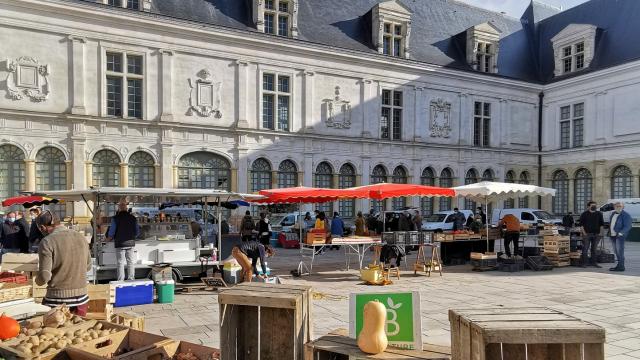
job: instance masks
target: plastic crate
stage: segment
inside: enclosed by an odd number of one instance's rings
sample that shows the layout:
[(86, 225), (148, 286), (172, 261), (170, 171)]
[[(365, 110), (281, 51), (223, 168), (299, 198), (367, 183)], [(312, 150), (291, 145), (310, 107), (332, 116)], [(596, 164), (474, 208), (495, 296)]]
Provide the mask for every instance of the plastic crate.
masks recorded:
[(499, 270), (505, 272), (515, 272), (524, 271), (524, 264), (526, 263), (522, 262), (518, 261), (519, 262), (506, 262), (508, 263), (502, 262), (500, 263)]
[(396, 243), (395, 233), (393, 232), (384, 232), (382, 235), (382, 242), (387, 244), (392, 245)]
[(409, 237), (408, 232), (402, 231), (397, 231), (399, 232), (394, 232), (395, 242), (396, 245), (406, 245)]
[(544, 256), (530, 256), (525, 259), (526, 265), (527, 263), (528, 268), (534, 271), (543, 271), (552, 270), (553, 268), (553, 264)]
[(497, 258), (493, 258), (491, 259), (471, 259), (470, 262), (472, 266), (474, 269), (479, 268), (477, 269), (488, 268), (494, 268), (497, 266), (498, 262), (497, 263)]
[(419, 244), (429, 244), (433, 242), (433, 234), (432, 232), (428, 232), (422, 231), (423, 232), (419, 232)]
[(1, 272), (0, 275), (0, 282), (11, 283), (15, 283), (20, 284), (29, 282), (28, 281), (28, 276), (23, 274), (16, 273), (10, 272)]

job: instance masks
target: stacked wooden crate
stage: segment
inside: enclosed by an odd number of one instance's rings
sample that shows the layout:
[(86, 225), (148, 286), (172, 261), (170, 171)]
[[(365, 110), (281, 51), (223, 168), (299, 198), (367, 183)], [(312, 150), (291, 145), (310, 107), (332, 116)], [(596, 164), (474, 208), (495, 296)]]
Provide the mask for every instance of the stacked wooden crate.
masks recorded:
[(113, 305), (115, 302), (115, 286), (108, 284), (88, 284), (88, 294), (89, 298), (87, 318), (110, 321), (112, 316), (113, 309)]
[(544, 238), (544, 256), (548, 258), (552, 264), (556, 267), (562, 267), (570, 265), (570, 239), (568, 236), (554, 235), (545, 235)]

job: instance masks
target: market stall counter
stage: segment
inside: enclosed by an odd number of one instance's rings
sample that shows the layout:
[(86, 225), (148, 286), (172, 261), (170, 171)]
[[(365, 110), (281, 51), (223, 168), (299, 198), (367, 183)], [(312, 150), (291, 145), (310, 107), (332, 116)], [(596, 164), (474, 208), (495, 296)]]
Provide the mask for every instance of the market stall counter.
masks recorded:
[(301, 275), (304, 268), (311, 275), (316, 258), (326, 247), (338, 245), (343, 247), (345, 256), (345, 266), (346, 270), (350, 270), (350, 257), (356, 255), (359, 268), (361, 270), (366, 252), (373, 246), (382, 244), (380, 237), (372, 236), (357, 236), (334, 238), (331, 239), (331, 243), (326, 243), (323, 232), (323, 237), (313, 236), (308, 236), (306, 242), (301, 244), (300, 253), (301, 251), (301, 259), (298, 266), (298, 271)]

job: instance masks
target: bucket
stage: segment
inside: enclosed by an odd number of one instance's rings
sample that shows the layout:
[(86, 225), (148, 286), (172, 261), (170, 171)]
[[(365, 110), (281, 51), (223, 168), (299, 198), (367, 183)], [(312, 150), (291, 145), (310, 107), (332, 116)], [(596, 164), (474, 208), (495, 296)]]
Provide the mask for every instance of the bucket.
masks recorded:
[(164, 280), (156, 282), (157, 297), (158, 303), (174, 303), (175, 282), (172, 280)]

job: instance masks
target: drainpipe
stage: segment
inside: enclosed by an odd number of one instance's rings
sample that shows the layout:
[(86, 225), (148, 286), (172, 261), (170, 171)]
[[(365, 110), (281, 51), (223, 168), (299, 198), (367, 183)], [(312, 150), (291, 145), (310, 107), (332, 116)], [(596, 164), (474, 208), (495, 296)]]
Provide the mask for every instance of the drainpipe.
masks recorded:
[[(538, 182), (539, 186), (542, 186), (542, 177), (543, 179), (542, 170), (542, 146), (543, 112), (544, 96), (544, 92), (541, 91), (539, 94), (538, 115)], [(538, 208), (542, 208), (542, 196), (538, 196)]]

